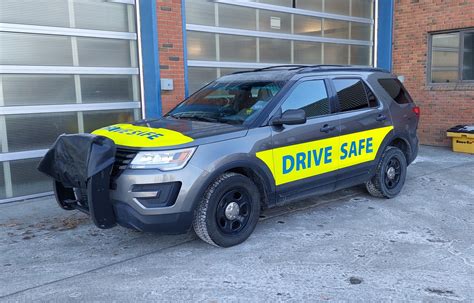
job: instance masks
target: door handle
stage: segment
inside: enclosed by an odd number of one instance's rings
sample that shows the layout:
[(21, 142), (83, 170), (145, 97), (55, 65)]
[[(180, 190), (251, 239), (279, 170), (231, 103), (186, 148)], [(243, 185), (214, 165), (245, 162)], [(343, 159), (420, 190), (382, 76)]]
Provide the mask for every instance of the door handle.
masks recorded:
[(376, 117), (376, 121), (377, 121), (381, 122), (386, 120), (387, 118), (387, 116), (383, 114), (379, 114), (377, 118)]
[(322, 132), (323, 132), (327, 133), (336, 129), (336, 127), (334, 126), (330, 126), (327, 124), (326, 124), (319, 130)]

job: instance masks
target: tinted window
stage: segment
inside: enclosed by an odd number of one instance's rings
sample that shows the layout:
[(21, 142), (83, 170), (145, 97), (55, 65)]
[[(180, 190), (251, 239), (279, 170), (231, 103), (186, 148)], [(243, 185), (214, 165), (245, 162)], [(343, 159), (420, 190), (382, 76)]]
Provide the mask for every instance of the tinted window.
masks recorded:
[(318, 116), (325, 115), (330, 113), (330, 108), (328, 96), (324, 81), (322, 80), (315, 80), (311, 81), (308, 81), (298, 84), (296, 88), (292, 91), (290, 95), (282, 105), (282, 112), (283, 112), (289, 109), (302, 109), (305, 111), (308, 118)]
[(365, 85), (361, 80), (357, 79), (335, 79), (333, 81), (337, 92), (337, 96), (339, 101), (340, 107), (340, 111), (342, 112), (360, 109), (367, 108), (369, 107), (368, 97), (366, 92)]
[(379, 83), (385, 90), (397, 103), (402, 104), (411, 103), (413, 102), (401, 83), (398, 79), (379, 79), (378, 81)]
[(378, 102), (376, 97), (375, 95), (369, 87), (364, 82), (364, 87), (366, 92), (369, 104), (369, 107), (376, 107), (378, 106)]

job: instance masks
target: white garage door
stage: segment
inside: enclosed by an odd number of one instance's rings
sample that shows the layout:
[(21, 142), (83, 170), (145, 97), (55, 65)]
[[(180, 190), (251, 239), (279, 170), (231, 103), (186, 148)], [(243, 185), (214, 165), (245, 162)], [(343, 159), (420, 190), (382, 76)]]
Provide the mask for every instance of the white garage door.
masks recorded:
[(242, 1), (220, 0), (211, 1), (205, 0), (186, 0), (187, 53), (189, 77), (189, 89), (191, 93), (215, 78), (236, 71), (282, 64), (303, 64), (307, 65), (324, 64), (347, 64), (365, 66), (373, 65), (374, 0), (254, 0)]
[(129, 121), (140, 117), (139, 67), (137, 51), (136, 11), (134, 0), (0, 0), (0, 193), (0, 202), (27, 196), (34, 196), (51, 191), (51, 182), (35, 169), (39, 159), (60, 133), (88, 132), (108, 124)]

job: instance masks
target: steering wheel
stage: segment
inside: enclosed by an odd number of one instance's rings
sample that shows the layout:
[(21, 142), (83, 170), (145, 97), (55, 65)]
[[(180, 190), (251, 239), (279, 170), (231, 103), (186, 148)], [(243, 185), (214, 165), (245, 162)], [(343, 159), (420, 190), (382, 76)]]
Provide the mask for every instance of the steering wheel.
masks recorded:
[(233, 107), (229, 105), (225, 105), (219, 109), (219, 114), (222, 116), (233, 115), (237, 114), (237, 112)]
[(230, 106), (232, 102), (232, 100), (228, 97), (222, 97), (221, 99), (225, 100), (225, 103), (227, 103), (223, 106)]

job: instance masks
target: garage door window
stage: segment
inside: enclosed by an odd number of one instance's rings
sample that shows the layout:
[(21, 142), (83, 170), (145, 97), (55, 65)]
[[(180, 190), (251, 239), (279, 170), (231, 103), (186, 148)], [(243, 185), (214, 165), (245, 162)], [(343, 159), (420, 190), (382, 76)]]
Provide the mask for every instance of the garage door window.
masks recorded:
[(136, 22), (136, 1), (72, 0), (0, 0), (0, 203), (14, 199), (41, 195), (52, 190), (51, 181), (36, 170), (37, 163), (59, 135), (65, 133), (83, 133), (114, 123), (126, 122), (140, 118), (141, 112), (138, 37)]
[(374, 15), (373, 15), (375, 0), (263, 0), (229, 1), (185, 0), (187, 41), (187, 56), (189, 93), (195, 92), (203, 81), (198, 77), (205, 67), (207, 75), (215, 75), (213, 79), (222, 76), (224, 69), (242, 70), (266, 67), (270, 65), (287, 64), (346, 64), (368, 66), (373, 65)]

